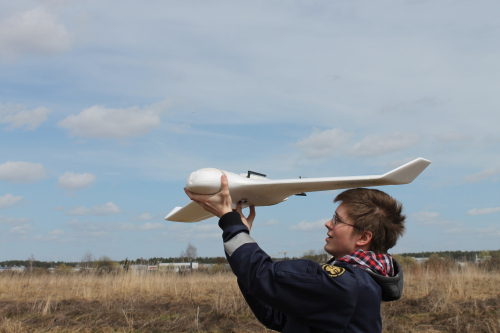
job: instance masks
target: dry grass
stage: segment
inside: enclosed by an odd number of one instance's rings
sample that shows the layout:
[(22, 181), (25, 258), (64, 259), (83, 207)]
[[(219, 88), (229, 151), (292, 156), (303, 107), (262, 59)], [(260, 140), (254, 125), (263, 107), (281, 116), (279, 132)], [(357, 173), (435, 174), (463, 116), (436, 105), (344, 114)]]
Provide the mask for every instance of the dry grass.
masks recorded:
[[(2, 273), (0, 277), (0, 332), (202, 332), (266, 332), (265, 328), (255, 319), (239, 292), (234, 275), (224, 273), (212, 275), (202, 274), (175, 275), (169, 274), (152, 274), (141, 276), (130, 274), (108, 275), (77, 274), (57, 275), (38, 274), (14, 275)], [(406, 269), (404, 298), (397, 302), (385, 303), (383, 307), (384, 331), (389, 332), (500, 332), (500, 274), (481, 272), (473, 266), (460, 271), (428, 271), (417, 269)]]
[(500, 271), (488, 272), (479, 269), (472, 264), (461, 269), (443, 269), (427, 270), (419, 267), (405, 268), (405, 288), (403, 297), (400, 301), (383, 304), (384, 331), (390, 332), (500, 332)]

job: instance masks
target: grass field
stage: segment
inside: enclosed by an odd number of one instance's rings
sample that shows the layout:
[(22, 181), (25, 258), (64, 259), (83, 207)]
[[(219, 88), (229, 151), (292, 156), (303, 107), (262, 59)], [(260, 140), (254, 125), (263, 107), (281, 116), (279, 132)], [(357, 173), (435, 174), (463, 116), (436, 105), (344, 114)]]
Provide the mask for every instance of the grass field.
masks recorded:
[[(0, 278), (0, 332), (264, 332), (268, 331), (256, 320), (241, 296), (234, 276), (229, 273), (208, 274), (200, 273), (182, 275), (168, 274), (149, 274), (140, 276), (132, 274), (103, 275), (85, 274), (13, 274), (1, 273)], [(459, 270), (428, 270), (415, 267), (405, 269), (405, 290), (401, 301), (383, 304), (384, 332), (500, 332), (500, 272), (486, 272), (470, 266)]]

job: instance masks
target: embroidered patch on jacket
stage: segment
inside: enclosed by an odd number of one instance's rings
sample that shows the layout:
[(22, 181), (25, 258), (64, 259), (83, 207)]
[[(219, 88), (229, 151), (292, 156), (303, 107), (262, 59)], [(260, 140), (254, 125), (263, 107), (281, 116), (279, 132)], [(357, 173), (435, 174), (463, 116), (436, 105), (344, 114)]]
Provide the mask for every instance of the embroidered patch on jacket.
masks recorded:
[(345, 273), (345, 268), (331, 265), (327, 264), (323, 264), (325, 265), (322, 265), (322, 268), (329, 276), (334, 277), (338, 277)]

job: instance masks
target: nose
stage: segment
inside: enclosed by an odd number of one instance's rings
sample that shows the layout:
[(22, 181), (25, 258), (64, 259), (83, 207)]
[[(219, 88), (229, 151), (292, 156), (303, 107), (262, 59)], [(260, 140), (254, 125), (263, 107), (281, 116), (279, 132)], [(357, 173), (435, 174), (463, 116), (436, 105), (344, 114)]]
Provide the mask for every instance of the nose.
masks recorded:
[(325, 227), (330, 230), (333, 229), (333, 218), (329, 220), (325, 223)]

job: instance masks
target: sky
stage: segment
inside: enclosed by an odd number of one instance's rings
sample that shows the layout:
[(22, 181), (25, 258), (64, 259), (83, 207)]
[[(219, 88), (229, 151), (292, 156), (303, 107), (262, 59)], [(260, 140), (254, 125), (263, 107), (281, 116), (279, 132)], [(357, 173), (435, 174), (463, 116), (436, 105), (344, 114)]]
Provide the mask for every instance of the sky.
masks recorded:
[[(0, 260), (26, 259), (32, 255), (43, 261), (79, 261), (89, 250), (96, 258), (105, 255), (115, 260), (178, 256), (191, 242), (200, 256), (225, 256), (216, 217), (199, 223), (174, 223), (163, 219), (175, 207), (189, 203), (183, 189), (190, 172), (210, 166), (236, 173), (259, 172), (271, 179), (309, 177), (379, 175), (420, 156), (433, 162), (411, 185), (379, 187), (403, 203), (407, 231), (390, 253), (456, 250), (491, 250), (500, 249), (500, 135), (497, 127), (500, 122), (500, 38), (499, 3), (494, 1), (286, 1), (152, 1), (0, 0)], [(271, 207), (258, 207), (251, 237), (271, 256), (299, 256), (309, 250), (322, 250), (326, 236), (325, 222), (333, 216), (335, 191), (310, 193)]]

